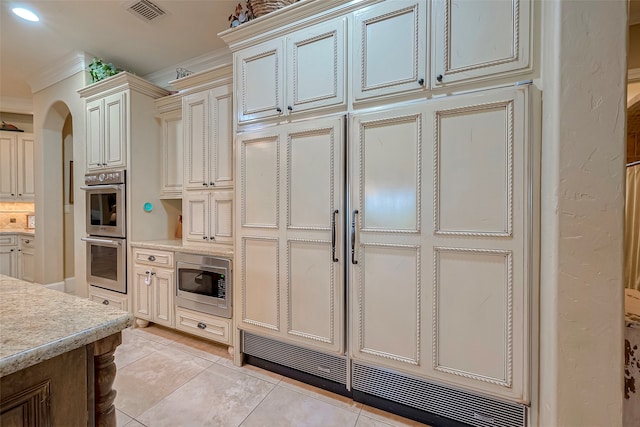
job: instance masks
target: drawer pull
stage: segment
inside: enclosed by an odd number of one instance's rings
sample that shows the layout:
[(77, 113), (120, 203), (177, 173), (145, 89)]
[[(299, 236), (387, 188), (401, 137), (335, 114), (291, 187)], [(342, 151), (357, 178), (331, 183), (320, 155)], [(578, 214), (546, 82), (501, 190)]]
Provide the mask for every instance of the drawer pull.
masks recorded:
[(198, 328), (203, 330), (206, 329), (207, 325), (205, 323), (199, 322), (197, 325)]
[(149, 259), (147, 260), (152, 262), (156, 260), (156, 257), (152, 255), (151, 255), (147, 258)]
[(109, 305), (110, 301), (109, 303), (109, 300), (105, 300), (107, 299), (103, 300), (102, 304), (105, 305)]
[(25, 240), (25, 244), (29, 244), (30, 242), (30, 240)]

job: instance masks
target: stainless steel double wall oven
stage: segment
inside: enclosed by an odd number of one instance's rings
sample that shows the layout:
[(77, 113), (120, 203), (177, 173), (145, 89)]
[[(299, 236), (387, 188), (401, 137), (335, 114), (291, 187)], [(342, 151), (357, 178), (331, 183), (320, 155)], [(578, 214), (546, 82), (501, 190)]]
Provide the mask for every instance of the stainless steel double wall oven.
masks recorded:
[(80, 188), (86, 192), (86, 228), (87, 236), (81, 239), (87, 243), (87, 282), (91, 285), (103, 288), (112, 291), (123, 293), (127, 293), (126, 272), (126, 199), (125, 170), (115, 170), (110, 172), (89, 173), (85, 175), (85, 186)]

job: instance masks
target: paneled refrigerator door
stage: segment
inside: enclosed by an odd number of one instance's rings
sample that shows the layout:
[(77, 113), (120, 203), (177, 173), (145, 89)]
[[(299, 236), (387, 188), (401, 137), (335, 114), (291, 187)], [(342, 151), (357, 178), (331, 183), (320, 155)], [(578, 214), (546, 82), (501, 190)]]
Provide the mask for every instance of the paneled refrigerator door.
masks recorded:
[(239, 135), (237, 145), (237, 165), (239, 173), (237, 221), (238, 225), (236, 275), (236, 316), (240, 328), (322, 351), (336, 353), (344, 352), (344, 283), (343, 226), (342, 222), (344, 198), (344, 122), (341, 117), (279, 126), (269, 130)]
[(352, 225), (351, 242), (352, 248), (350, 293), (352, 311), (351, 354), (356, 361), (399, 370), (419, 377), (521, 403), (529, 401), (531, 291), (532, 287), (532, 207), (534, 178), (529, 125), (529, 87), (523, 86), (481, 92), (428, 102), (416, 106), (355, 116), (350, 163)]

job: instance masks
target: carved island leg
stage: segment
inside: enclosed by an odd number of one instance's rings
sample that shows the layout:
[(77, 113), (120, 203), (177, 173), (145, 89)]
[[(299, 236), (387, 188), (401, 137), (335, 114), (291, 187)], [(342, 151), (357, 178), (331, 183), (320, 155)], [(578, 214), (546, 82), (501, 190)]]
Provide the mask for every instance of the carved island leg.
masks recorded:
[(114, 362), (114, 353), (117, 347), (122, 341), (121, 333), (119, 332), (94, 343), (94, 394), (95, 426), (100, 427), (116, 427), (116, 412), (113, 403), (116, 396), (116, 391), (112, 389), (116, 374), (116, 366)]

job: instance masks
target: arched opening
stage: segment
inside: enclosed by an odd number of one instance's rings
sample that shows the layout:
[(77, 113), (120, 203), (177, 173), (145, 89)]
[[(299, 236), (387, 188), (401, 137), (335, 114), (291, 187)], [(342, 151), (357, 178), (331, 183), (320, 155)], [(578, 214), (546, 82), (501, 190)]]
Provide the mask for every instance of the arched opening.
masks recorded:
[(40, 278), (36, 274), (36, 281), (48, 284), (49, 287), (75, 294), (74, 267), (74, 214), (73, 205), (74, 201), (73, 184), (73, 120), (69, 108), (64, 102), (58, 101), (47, 111), (43, 124), (41, 145), (42, 159), (42, 168), (36, 168), (36, 174), (42, 174), (36, 181), (36, 203), (35, 208), (38, 225), (36, 229), (36, 240), (41, 240), (39, 246), (42, 250), (36, 252), (36, 263), (39, 267)]

